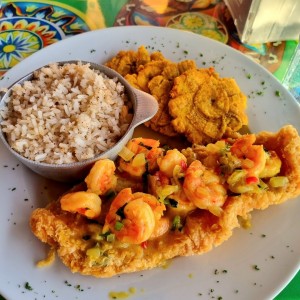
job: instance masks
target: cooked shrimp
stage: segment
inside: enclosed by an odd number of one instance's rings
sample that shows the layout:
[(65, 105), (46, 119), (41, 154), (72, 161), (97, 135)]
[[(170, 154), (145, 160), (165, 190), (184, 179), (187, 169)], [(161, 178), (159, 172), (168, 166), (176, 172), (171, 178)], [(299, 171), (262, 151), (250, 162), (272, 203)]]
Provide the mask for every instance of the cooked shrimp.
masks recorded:
[(163, 235), (164, 234), (169, 230), (170, 226), (170, 222), (169, 218), (165, 217), (163, 217), (158, 220), (157, 221), (155, 226), (149, 239), (154, 239), (158, 237)]
[(90, 192), (81, 191), (79, 192), (74, 192), (66, 194), (60, 199), (61, 207), (61, 209), (72, 213), (78, 213), (87, 217), (87, 218), (94, 219), (98, 217), (100, 215), (101, 211), (101, 203), (102, 203), (100, 198), (97, 194)]
[(186, 196), (183, 190), (181, 185), (171, 185), (171, 181), (165, 174), (159, 171), (152, 175), (148, 175), (148, 186), (149, 192), (155, 196), (161, 201), (168, 205), (168, 212), (174, 215), (185, 215), (189, 212), (195, 209), (196, 207), (193, 202), (190, 201)]
[(225, 202), (226, 198), (226, 190), (220, 182), (220, 178), (212, 171), (205, 168), (200, 161), (196, 160), (191, 163), (186, 172), (184, 181), (183, 185), (183, 189), (188, 199), (194, 203), (198, 208), (209, 210), (212, 214), (219, 216), (223, 210), (221, 208)]
[(111, 189), (114, 189), (116, 185), (117, 179), (115, 175), (114, 174), (115, 170), (115, 166), (114, 162), (108, 159), (103, 159), (98, 161), (94, 164), (85, 180), (89, 192), (92, 192), (97, 194), (98, 195), (102, 195), (104, 194)]
[(127, 149), (132, 152), (132, 156), (130, 160), (126, 161), (121, 157), (119, 164), (121, 170), (125, 172), (134, 177), (138, 178), (142, 176), (146, 171), (146, 167), (149, 170), (153, 170), (158, 166), (156, 161), (158, 157), (162, 155), (163, 149), (159, 147), (159, 141), (151, 139), (136, 138), (129, 141), (126, 146)]
[(187, 167), (187, 159), (181, 152), (176, 149), (172, 149), (167, 151), (166, 155), (157, 159), (157, 163), (161, 172), (162, 172), (170, 178), (173, 177), (174, 168), (177, 166), (181, 167), (180, 168), (180, 172), (185, 171)]
[(241, 166), (247, 173), (246, 177), (254, 177), (258, 178), (259, 174), (262, 172), (265, 167), (267, 157), (263, 147), (263, 145), (253, 145), (256, 138), (254, 134), (245, 135), (234, 142), (230, 149), (231, 153), (237, 157), (241, 160)]
[(197, 207), (186, 195), (183, 189), (179, 189), (179, 190), (170, 196), (170, 199), (174, 201), (173, 202), (169, 200), (170, 204), (168, 208), (168, 212), (173, 215), (185, 216), (190, 212), (196, 209)]
[(262, 178), (269, 178), (277, 175), (280, 171), (282, 163), (280, 159), (275, 151), (269, 151), (267, 152), (267, 156), (266, 163), (264, 168), (261, 173), (260, 171), (259, 177)]
[(105, 220), (105, 224), (103, 230), (105, 232), (110, 231), (115, 234), (117, 239), (122, 242), (134, 244), (139, 244), (149, 239), (153, 232), (158, 221), (161, 217), (165, 208), (164, 204), (160, 203), (153, 195), (138, 192), (133, 194), (130, 188), (126, 188), (119, 192), (119, 193), (113, 201)]

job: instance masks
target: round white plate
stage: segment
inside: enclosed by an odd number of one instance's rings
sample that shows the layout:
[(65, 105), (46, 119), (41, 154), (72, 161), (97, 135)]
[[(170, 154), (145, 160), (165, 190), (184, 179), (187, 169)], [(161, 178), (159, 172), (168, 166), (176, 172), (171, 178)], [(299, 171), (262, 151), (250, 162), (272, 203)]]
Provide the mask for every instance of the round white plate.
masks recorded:
[[(14, 160), (1, 143), (0, 148), (0, 190), (1, 198), (0, 221), (0, 294), (9, 299), (90, 299), (108, 299), (111, 291), (128, 293), (131, 299), (271, 299), (283, 289), (300, 268), (300, 220), (299, 216), (300, 206), (299, 199), (289, 201), (279, 206), (271, 207), (264, 211), (254, 212), (252, 226), (249, 230), (237, 229), (229, 240), (209, 253), (199, 256), (174, 259), (168, 267), (118, 276), (108, 279), (101, 279), (73, 274), (57, 259), (52, 266), (40, 269), (35, 266), (36, 261), (45, 257), (48, 249), (31, 234), (28, 223), (31, 212), (38, 207), (42, 207), (50, 200), (56, 198), (65, 186), (42, 179)], [(221, 76), (235, 78), (241, 89), (248, 97), (248, 113), (251, 132), (257, 132), (263, 130), (275, 131), (285, 124), (291, 124), (300, 130), (300, 112), (299, 105), (274, 77), (264, 69), (240, 53), (225, 45), (192, 33), (157, 27), (117, 27), (85, 33), (62, 41), (43, 49), (23, 61), (10, 70), (0, 82), (0, 86), (7, 87), (22, 76), (47, 63), (71, 59), (80, 59), (102, 64), (121, 50), (136, 49), (141, 45), (145, 45), (149, 51), (159, 50), (168, 58), (174, 61), (186, 59), (194, 59), (200, 67), (214, 66)], [(128, 292), (131, 287), (135, 288), (135, 293)]]

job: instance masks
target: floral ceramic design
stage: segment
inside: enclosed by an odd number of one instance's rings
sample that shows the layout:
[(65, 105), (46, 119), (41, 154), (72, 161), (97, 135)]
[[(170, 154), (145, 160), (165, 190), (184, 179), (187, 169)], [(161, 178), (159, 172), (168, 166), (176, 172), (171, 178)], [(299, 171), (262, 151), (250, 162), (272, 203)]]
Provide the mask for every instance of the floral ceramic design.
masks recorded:
[(68, 36), (84, 32), (90, 30), (84, 21), (74, 12), (65, 7), (60, 6), (60, 3), (48, 5), (47, 2), (17, 2), (5, 4), (0, 8), (0, 76), (22, 60), (35, 52)]
[(227, 43), (228, 39), (228, 34), (225, 26), (218, 20), (208, 15), (196, 12), (188, 12), (186, 13), (179, 14), (169, 19), (166, 25), (168, 27), (185, 30), (191, 31), (195, 33), (200, 34), (224, 43)]

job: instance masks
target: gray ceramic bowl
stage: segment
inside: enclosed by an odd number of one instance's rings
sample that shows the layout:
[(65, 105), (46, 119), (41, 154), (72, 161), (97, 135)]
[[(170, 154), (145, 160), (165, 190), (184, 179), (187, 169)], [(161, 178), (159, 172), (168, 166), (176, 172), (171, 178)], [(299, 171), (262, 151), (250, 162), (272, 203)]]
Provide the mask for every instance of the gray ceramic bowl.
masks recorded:
[[(157, 101), (150, 95), (134, 88), (119, 74), (113, 70), (105, 66), (83, 61), (80, 62), (85, 63), (89, 63), (92, 69), (99, 70), (111, 78), (117, 77), (120, 82), (124, 85), (126, 94), (133, 104), (133, 119), (127, 131), (112, 148), (90, 159), (79, 162), (64, 164), (51, 164), (33, 161), (24, 157), (11, 148), (7, 141), (4, 133), (0, 129), (0, 138), (8, 150), (22, 163), (38, 174), (46, 178), (62, 182), (70, 182), (82, 180), (87, 174), (94, 162), (100, 159), (107, 158), (114, 160), (120, 151), (132, 137), (135, 127), (145, 122), (153, 117), (156, 113), (158, 109)], [(11, 93), (12, 87), (16, 84), (20, 84), (33, 78), (33, 71), (31, 73), (18, 80), (11, 86), (9, 88), (7, 92), (1, 92), (1, 100), (0, 105), (1, 109), (6, 104), (6, 100)], [(58, 62), (58, 64), (77, 63), (77, 61), (65, 61), (63, 62)], [(0, 117), (0, 123), (2, 120), (0, 115)]]

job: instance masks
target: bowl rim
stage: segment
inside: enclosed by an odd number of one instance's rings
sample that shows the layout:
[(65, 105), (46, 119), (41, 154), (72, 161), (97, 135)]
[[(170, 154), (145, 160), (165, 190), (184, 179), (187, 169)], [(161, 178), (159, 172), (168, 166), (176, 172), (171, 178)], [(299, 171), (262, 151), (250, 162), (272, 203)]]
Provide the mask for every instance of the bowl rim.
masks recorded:
[(83, 60), (76, 60), (72, 59), (72, 60), (54, 62), (48, 63), (32, 71), (26, 75), (17, 80), (12, 84), (8, 87), (6, 91), (0, 94), (0, 110), (8, 103), (4, 100), (9, 97), (11, 93), (14, 86), (18, 84), (21, 84), (26, 81), (32, 79), (34, 72), (38, 71), (43, 68), (55, 64), (62, 65), (75, 63), (76, 64), (82, 63), (83, 64), (89, 64), (91, 69), (98, 70), (105, 75), (110, 78), (116, 78), (123, 85), (125, 89), (125, 93), (133, 105), (133, 117), (126, 131), (118, 140), (112, 147), (92, 157), (82, 161), (71, 162), (71, 163), (54, 164), (36, 161), (29, 159), (22, 155), (11, 147), (8, 142), (2, 129), (1, 123), (3, 119), (0, 113), (0, 138), (8, 150), (14, 154), (18, 159), (27, 163), (28, 164), (42, 167), (47, 168), (58, 169), (56, 168), (66, 169), (74, 167), (83, 167), (92, 163), (109, 155), (107, 155), (109, 151), (113, 151), (115, 147), (116, 148), (126, 139), (127, 139), (131, 132), (135, 127), (139, 125), (136, 121), (136, 115), (138, 106), (139, 106), (136, 92), (137, 90), (133, 87), (132, 87), (124, 77), (114, 70), (102, 64), (98, 64), (96, 63)]

